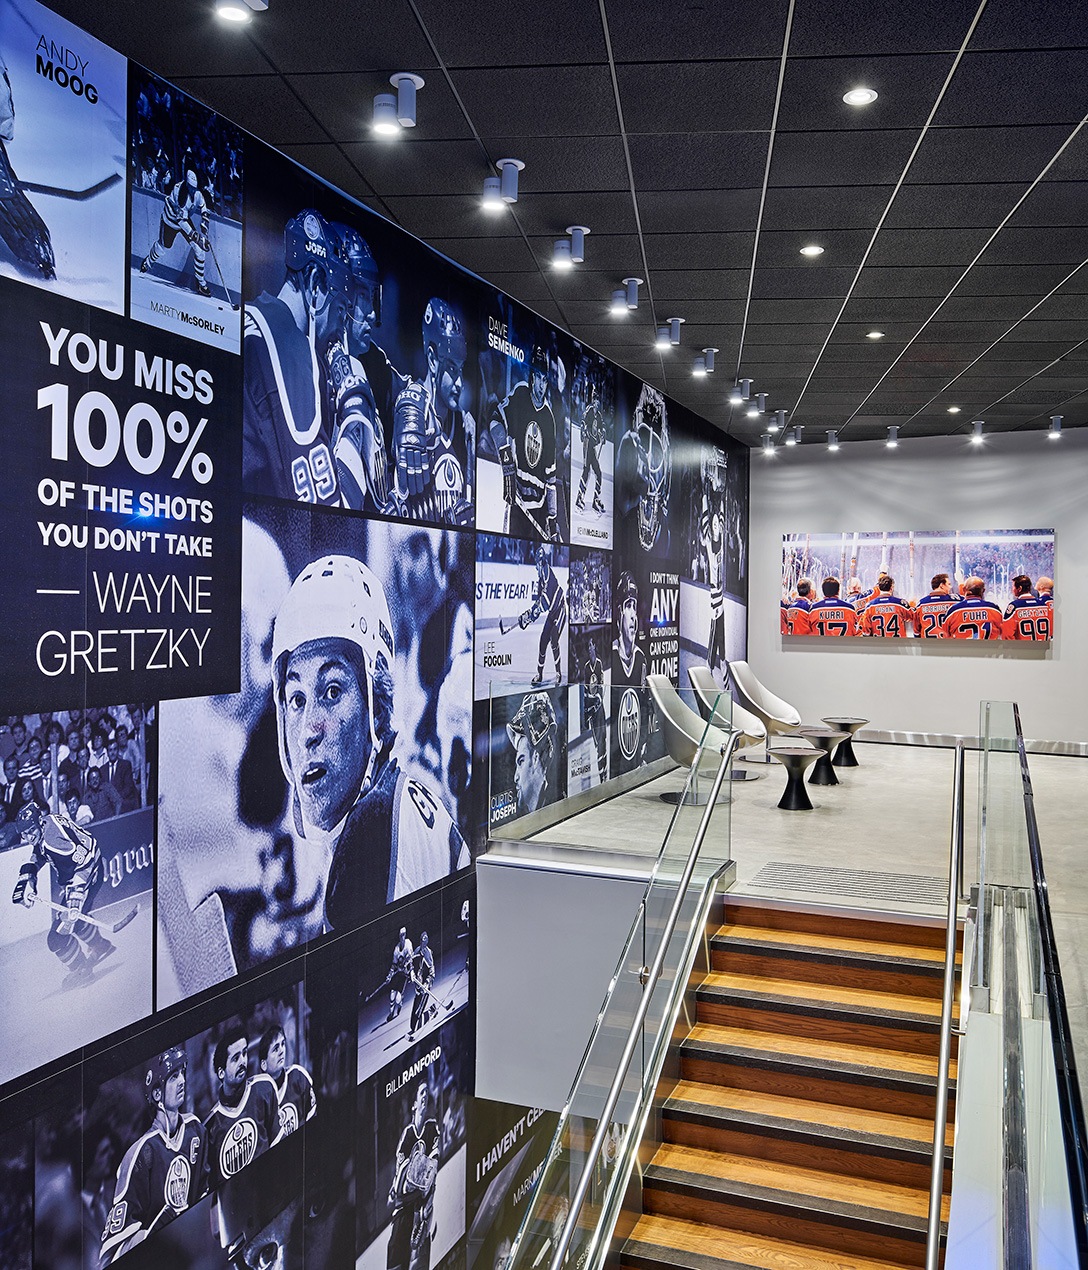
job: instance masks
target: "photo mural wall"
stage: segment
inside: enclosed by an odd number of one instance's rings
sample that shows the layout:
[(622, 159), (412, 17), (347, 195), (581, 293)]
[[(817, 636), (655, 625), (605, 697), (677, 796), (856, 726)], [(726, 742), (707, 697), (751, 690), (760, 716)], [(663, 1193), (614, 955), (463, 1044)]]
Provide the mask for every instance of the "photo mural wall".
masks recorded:
[(664, 754), (645, 679), (745, 652), (748, 452), (630, 375), (32, 0), (0, 0), (0, 331), (10, 352), (0, 394), (7, 429), (1, 569), (8, 619), (0, 630), (0, 1265), (9, 1268), (368, 1266), (413, 1270), (502, 1262), (555, 1122), (544, 1112), (474, 1099), (474, 858), (507, 821), (608, 781)]

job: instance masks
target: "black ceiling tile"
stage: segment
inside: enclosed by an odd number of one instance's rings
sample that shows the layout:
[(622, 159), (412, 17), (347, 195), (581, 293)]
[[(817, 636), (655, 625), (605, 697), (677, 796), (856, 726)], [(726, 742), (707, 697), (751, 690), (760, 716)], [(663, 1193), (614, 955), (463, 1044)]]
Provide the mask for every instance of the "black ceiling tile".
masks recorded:
[(464, 267), (476, 272), (491, 271), (507, 272), (538, 271), (532, 254), (522, 238), (506, 237), (492, 240), (468, 238), (432, 239), (431, 244), (435, 249)]
[(177, 85), (214, 110), (219, 112), (274, 146), (322, 142), (331, 140), (322, 125), (299, 100), (284, 81), (277, 75), (182, 78), (177, 80)]
[(814, 264), (807, 268), (756, 268), (752, 295), (764, 299), (772, 299), (778, 297), (801, 298), (845, 296), (854, 276), (854, 269)]
[(52, 0), (50, 8), (109, 46), (166, 78), (189, 74), (197, 67), (205, 75), (237, 75), (267, 73), (273, 69), (243, 29), (227, 29), (215, 16), (211, 5), (182, 5), (104, 4), (99, 0)]
[(658, 270), (651, 278), (656, 305), (670, 305), (681, 304), (687, 299), (742, 299), (746, 296), (749, 270)]
[[(570, 191), (625, 191), (630, 186), (622, 142), (620, 136), (522, 138), (486, 135), (482, 138), (488, 154), (496, 158), (511, 156), (520, 158), (526, 165), (519, 177), (519, 193), (523, 200), (540, 193), (560, 193)], [(492, 173), (486, 165), (482, 168), (481, 189), (483, 176)]]
[[(1083, 181), (1088, 179), (1088, 130), (1082, 128), (1069, 142), (1043, 177), (1043, 181), (1065, 181), (1076, 180)], [(1067, 128), (1066, 132), (1067, 136), (1071, 130)]]
[[(779, 131), (846, 130), (919, 128), (924, 124), (953, 60), (950, 54), (878, 56), (845, 56), (830, 58), (788, 58), (777, 127)], [(877, 100), (864, 108), (851, 107), (842, 100), (846, 91), (863, 85), (879, 92)]]
[(647, 234), (643, 238), (650, 270), (680, 268), (694, 269), (699, 268), (748, 268), (751, 263), (754, 234), (739, 232), (726, 233), (673, 233)]
[(896, 131), (882, 130), (847, 132), (816, 131), (778, 134), (775, 141), (769, 184), (775, 187), (864, 186), (893, 183), (899, 179), (916, 138), (915, 130), (905, 129)]
[[(840, 268), (848, 266), (855, 269), (859, 265), (872, 236), (869, 228), (857, 229), (828, 229), (809, 232), (764, 230), (760, 235), (758, 260), (760, 267), (793, 267), (806, 270), (835, 266)], [(800, 249), (809, 243), (824, 247), (824, 254), (817, 258), (804, 257)]]
[(884, 329), (884, 323), (897, 322), (910, 322), (916, 325), (930, 316), (936, 304), (930, 297), (860, 297), (855, 294), (851, 296), (842, 320), (865, 325), (870, 329)]
[(1069, 275), (1068, 267), (1060, 265), (1019, 265), (985, 266), (980, 264), (971, 269), (957, 288), (957, 293), (965, 295), (1021, 295), (1037, 298), (1062, 282)]
[(955, 266), (923, 266), (894, 268), (893, 267), (865, 267), (860, 276), (854, 294), (863, 297), (904, 296), (933, 296), (939, 298), (945, 296), (963, 271)]
[(972, 261), (993, 231), (987, 228), (960, 229), (945, 228), (941, 229), (885, 229), (878, 235), (866, 266), (954, 265), (966, 266)]
[(808, 189), (768, 189), (762, 224), (763, 230), (808, 233), (819, 230), (848, 229), (872, 229), (878, 222), (892, 192), (893, 185), (860, 186), (828, 187)]
[[(373, 94), (385, 90), (393, 91), (385, 78), (376, 74), (362, 76), (351, 72), (298, 74), (286, 77), (288, 84), (320, 120), (335, 141), (359, 141), (374, 139), (370, 128)], [(408, 147), (421, 141), (462, 140), (472, 137), (471, 130), (444, 79), (436, 75), (420, 92), (417, 111), (418, 127), (403, 132), (400, 137), (382, 143), (391, 148)]]
[(842, 302), (837, 297), (808, 299), (753, 299), (747, 316), (750, 326), (769, 324), (779, 325), (797, 322), (823, 323), (827, 329), (838, 313)]
[(481, 164), (479, 147), (475, 141), (419, 141), (393, 147), (378, 139), (344, 144), (344, 150), (378, 195), (402, 195), (470, 194), (479, 189)]
[[(965, 295), (957, 293), (947, 298), (939, 311), (939, 317), (942, 321), (969, 323), (977, 321), (994, 321), (1003, 323), (1006, 327), (1021, 318), (1033, 302), (1032, 298), (1013, 295), (979, 296)], [(1065, 316), (1057, 313), (1053, 316)]]
[(569, 0), (478, 0), (472, 5), (451, 3), (447, 0), (416, 0), (416, 7), (444, 62), (451, 67), (475, 66), (480, 67), (553, 64), (562, 65), (606, 62), (607, 53), (597, 6), (569, 4)]
[(935, 123), (940, 126), (982, 125), (987, 126), (1077, 124), (1088, 111), (1088, 78), (1084, 73), (1084, 52), (1078, 48), (1046, 51), (1014, 50), (999, 52), (966, 52), (937, 113)]
[(624, 125), (629, 134), (685, 134), (694, 129), (703, 132), (768, 132), (771, 125), (778, 73), (777, 59), (717, 62), (646, 63), (616, 67)]
[(1076, 285), (1080, 278), (1078, 274), (1048, 299), (1033, 313), (1032, 317), (1042, 320), (1075, 318), (1082, 320), (1088, 308), (1082, 294), (1076, 293), (1068, 289)]
[(750, 325), (746, 333), (745, 346), (753, 351), (753, 355), (758, 355), (757, 350), (767, 346), (778, 346), (819, 343), (826, 336), (828, 328), (825, 323), (797, 323), (784, 326), (758, 325)]
[(1016, 214), (1015, 219), (1017, 226), (1081, 226), (1084, 222), (1084, 209), (1088, 182), (1066, 181), (1044, 182), (1037, 184)]
[(307, 169), (320, 177), (337, 189), (357, 198), (372, 197), (372, 190), (354, 168), (340, 147), (331, 143), (306, 145), (282, 145), (283, 152)]
[(1069, 134), (1067, 126), (1009, 126), (1003, 127), (930, 127), (910, 170), (909, 179), (912, 184), (1033, 181)]
[(892, 54), (957, 49), (965, 37), (976, 9), (975, 0), (906, 0), (891, 6), (870, 3), (866, 0), (838, 0), (832, 7), (821, 5), (799, 6), (795, 15), (790, 48), (792, 55), (855, 55), (862, 52)]
[(637, 191), (674, 191), (689, 186), (718, 189), (726, 186), (760, 188), (768, 136), (754, 132), (699, 132), (629, 136), (629, 147), (635, 187)]
[(1016, 217), (1001, 232), (981, 258), (980, 265), (1001, 265), (1066, 264), (1073, 268), (1088, 259), (1088, 225), (1045, 228), (1034, 227), (1030, 228), (1020, 227)]
[[(583, 224), (600, 233), (633, 234), (637, 231), (631, 195), (623, 192), (580, 192), (575, 193), (538, 193), (520, 200), (513, 210), (518, 222), (529, 236), (548, 235), (557, 236), (570, 224)], [(637, 273), (636, 265), (641, 264), (641, 260), (632, 260), (632, 270)]]
[[(463, 68), (451, 70), (452, 81), (479, 133), (525, 138), (589, 136), (619, 134), (619, 126), (611, 77), (607, 64), (595, 65), (504, 66), (495, 64), (476, 69)], [(516, 147), (495, 156), (525, 158)]]
[(783, 366), (799, 366), (810, 367), (820, 351), (821, 343), (815, 342), (808, 345), (765, 345), (751, 350), (745, 349), (742, 365), (742, 376), (752, 378), (757, 386), (770, 376), (774, 371)]
[[(646, 360), (652, 360), (654, 332), (652, 326), (610, 328), (589, 324), (579, 324), (578, 334), (594, 347), (600, 348), (644, 351), (647, 355)], [(672, 357), (677, 350), (668, 350), (667, 356)]]
[(1084, 318), (1067, 320), (1037, 320), (1033, 317), (1020, 323), (1009, 331), (1004, 340), (1005, 344), (1015, 344), (1029, 342), (1057, 342), (1070, 346), (1085, 338), (1088, 328)]
[(671, 192), (638, 192), (639, 211), (644, 233), (708, 232), (754, 231), (758, 218), (760, 192), (757, 188), (708, 190), (689, 190), (681, 188)]
[(961, 184), (904, 185), (899, 191), (885, 224), (886, 228), (996, 227), (1009, 212), (1024, 192), (1024, 185), (999, 183), (962, 185)]
[(479, 197), (473, 194), (438, 196), (386, 196), (385, 201), (391, 212), (407, 230), (426, 240), (444, 237), (490, 237), (519, 236), (518, 228), (510, 216), (491, 216), (482, 210)]
[[(860, 323), (848, 319), (849, 309), (836, 325), (831, 341), (837, 345), (851, 344), (859, 348), (859, 356), (868, 356), (867, 350), (878, 344), (885, 352), (890, 348), (897, 348), (917, 332), (918, 323), (911, 321), (884, 321), (878, 324)], [(868, 340), (869, 333), (877, 330), (884, 332), (883, 340)]]
[(698, 58), (722, 58), (777, 57), (781, 51), (785, 30), (787, 0), (730, 0), (727, 20), (718, 20), (718, 14), (701, 4), (665, 5), (658, 0), (608, 0), (607, 13), (614, 55), (618, 61), (692, 60)]
[(1010, 324), (1000, 320), (976, 320), (970, 323), (943, 320), (944, 313), (943, 308), (936, 318), (922, 329), (916, 342), (920, 345), (933, 344), (943, 346), (951, 346), (982, 341), (988, 342), (1000, 339), (1007, 330)]

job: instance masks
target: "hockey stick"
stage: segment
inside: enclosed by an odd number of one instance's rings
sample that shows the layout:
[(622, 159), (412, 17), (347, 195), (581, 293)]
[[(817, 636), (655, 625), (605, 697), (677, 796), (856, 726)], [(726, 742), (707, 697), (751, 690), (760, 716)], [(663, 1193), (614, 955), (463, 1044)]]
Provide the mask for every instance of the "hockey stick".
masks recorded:
[[(89, 914), (81, 912), (77, 920), (84, 921), (102, 931), (116, 933), (131, 923), (139, 913), (141, 907), (137, 904), (116, 922), (111, 924), (100, 920)], [(68, 915), (70, 911), (67, 907), (38, 896), (36, 902), (45, 904), (56, 912)]]
[(114, 173), (84, 190), (74, 190), (26, 181), (18, 181), (19, 188), (25, 193), (29, 194), (33, 193), (75, 201), (85, 201), (111, 188), (121, 180), (120, 174)]
[(381, 984), (366, 996), (363, 1003), (366, 1004), (386, 988), (391, 981), (392, 976), (390, 973)]
[(221, 268), (219, 264), (210, 233), (207, 236), (208, 248), (220, 276), (221, 284), (223, 289), (228, 303), (233, 311), (239, 311), (240, 305), (233, 302)]

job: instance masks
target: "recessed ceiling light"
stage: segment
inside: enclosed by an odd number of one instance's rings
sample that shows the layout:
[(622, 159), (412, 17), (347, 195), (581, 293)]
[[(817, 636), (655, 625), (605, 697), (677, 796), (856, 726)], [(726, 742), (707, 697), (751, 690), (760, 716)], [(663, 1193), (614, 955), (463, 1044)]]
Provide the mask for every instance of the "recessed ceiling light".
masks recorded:
[(814, 244), (808, 244), (800, 249), (800, 254), (809, 257), (816, 257), (824, 253), (824, 247)]
[(947, 408), (947, 412), (951, 414), (957, 414), (961, 412), (961, 408), (954, 405)]
[(877, 99), (878, 93), (870, 88), (858, 86), (845, 93), (842, 99), (846, 104), (857, 107), (868, 105)]
[(868, 332), (866, 338), (870, 340), (879, 340), (885, 337), (885, 333), (878, 330), (875, 330)]

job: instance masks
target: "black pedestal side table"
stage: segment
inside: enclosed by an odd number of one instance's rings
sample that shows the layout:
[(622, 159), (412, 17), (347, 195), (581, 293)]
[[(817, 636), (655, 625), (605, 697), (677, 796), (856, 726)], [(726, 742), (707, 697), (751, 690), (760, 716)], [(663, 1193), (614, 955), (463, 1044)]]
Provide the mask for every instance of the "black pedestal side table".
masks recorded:
[(824, 717), (823, 722), (835, 728), (845, 731), (848, 735), (839, 746), (831, 761), (834, 766), (842, 768), (860, 766), (852, 748), (852, 741), (853, 735), (870, 721), (866, 719), (851, 717)]
[(840, 783), (831, 763), (831, 752), (837, 744), (849, 738), (849, 734), (844, 731), (826, 727), (800, 727), (796, 733), (814, 746), (821, 753), (809, 777), (809, 785), (836, 785)]
[(787, 784), (777, 807), (786, 810), (813, 810), (813, 805), (807, 794), (803, 778), (806, 767), (820, 757), (820, 752), (810, 746), (773, 748), (767, 752), (787, 769)]

